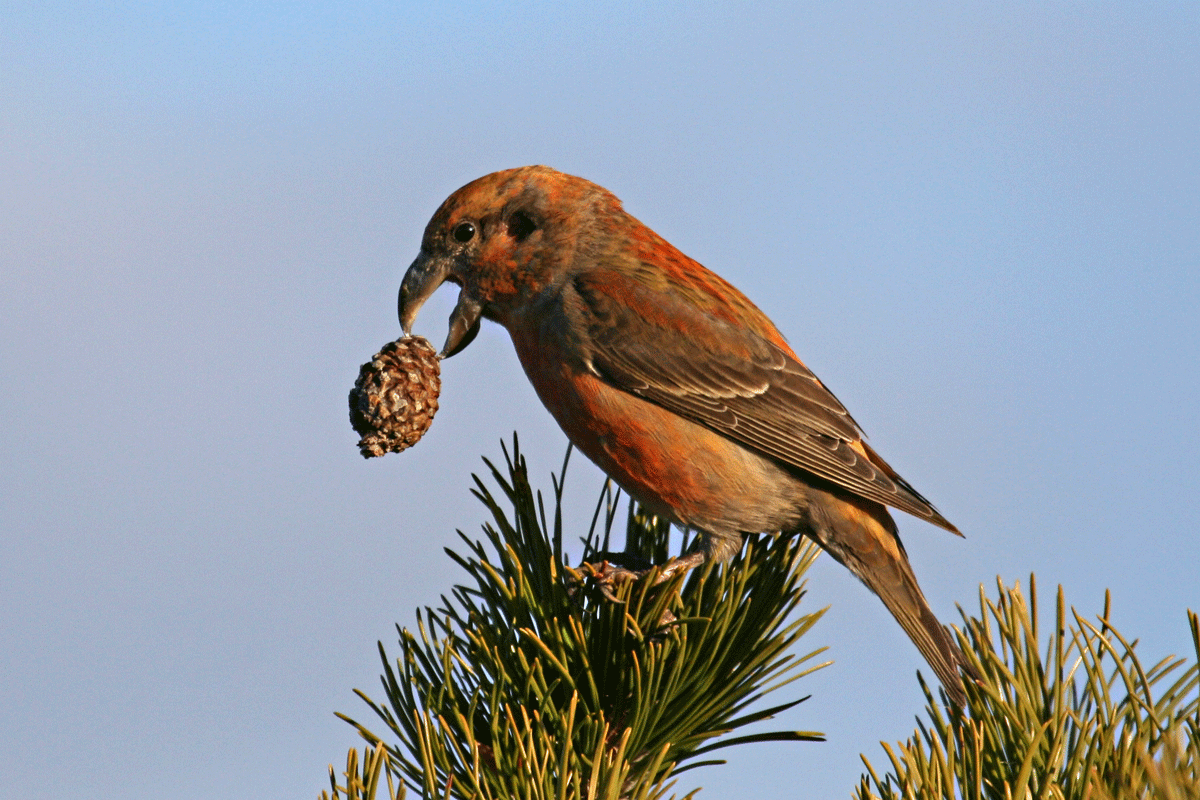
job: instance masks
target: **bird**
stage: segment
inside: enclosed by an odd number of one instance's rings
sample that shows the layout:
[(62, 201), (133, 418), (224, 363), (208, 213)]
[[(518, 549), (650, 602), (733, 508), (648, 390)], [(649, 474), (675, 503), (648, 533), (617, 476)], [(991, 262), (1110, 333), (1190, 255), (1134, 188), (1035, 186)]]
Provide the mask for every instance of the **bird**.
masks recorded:
[(472, 343), (484, 319), (506, 328), (524, 371), (539, 398), (575, 446), (645, 508), (697, 533), (695, 546), (668, 567), (683, 570), (736, 555), (746, 534), (806, 535), (878, 596), (922, 654), (957, 707), (965, 703), (961, 669), (971, 673), (954, 639), (933, 613), (919, 586), (888, 507), (904, 511), (955, 534), (963, 535), (869, 446), (860, 427), (833, 393), (805, 366), (770, 319), (732, 284), (687, 256), (626, 211), (615, 194), (590, 181), (543, 166), (527, 166), (490, 173), (451, 193), (426, 224), (417, 256), (402, 278), (398, 299), (400, 326), (409, 335), (422, 304), (446, 281), (461, 287), (441, 356), (449, 359)]

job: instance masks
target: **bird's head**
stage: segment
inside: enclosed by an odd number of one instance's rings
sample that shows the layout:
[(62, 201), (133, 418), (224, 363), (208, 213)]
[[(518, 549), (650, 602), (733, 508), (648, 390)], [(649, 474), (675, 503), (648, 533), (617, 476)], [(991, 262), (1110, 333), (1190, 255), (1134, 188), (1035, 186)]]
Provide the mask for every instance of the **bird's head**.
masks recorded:
[(398, 316), (405, 333), (409, 333), (420, 308), (439, 286), (448, 281), (462, 287), (459, 298), (450, 318), (449, 332), (441, 356), (448, 357), (460, 352), (475, 338), (482, 318), (505, 324), (568, 273), (580, 249), (592, 250), (589, 234), (597, 217), (620, 211), (620, 203), (610, 192), (588, 181), (542, 166), (529, 166), (489, 174), (462, 187), (443, 202), (426, 227), (419, 254), (403, 277), (398, 298)]

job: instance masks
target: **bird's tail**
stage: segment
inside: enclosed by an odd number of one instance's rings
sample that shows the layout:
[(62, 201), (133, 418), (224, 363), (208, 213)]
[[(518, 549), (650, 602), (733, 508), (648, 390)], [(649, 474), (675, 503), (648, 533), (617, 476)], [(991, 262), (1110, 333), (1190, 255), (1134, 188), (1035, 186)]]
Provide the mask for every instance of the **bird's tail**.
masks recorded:
[(849, 569), (874, 593), (880, 598), (936, 674), (952, 702), (962, 708), (966, 701), (961, 672), (973, 674), (949, 630), (939, 622), (924, 597), (898, 537), (894, 522), (883, 506), (854, 498), (842, 512), (829, 515), (829, 527), (818, 524), (810, 534), (828, 553)]
[(892, 591), (891, 587), (878, 588), (866, 583), (880, 598), (910, 638), (937, 676), (952, 702), (961, 709), (966, 703), (962, 672), (969, 669), (962, 653), (948, 629), (943, 626), (932, 612), (924, 598), (908, 565), (905, 561), (903, 566), (908, 575), (908, 585), (898, 592)]

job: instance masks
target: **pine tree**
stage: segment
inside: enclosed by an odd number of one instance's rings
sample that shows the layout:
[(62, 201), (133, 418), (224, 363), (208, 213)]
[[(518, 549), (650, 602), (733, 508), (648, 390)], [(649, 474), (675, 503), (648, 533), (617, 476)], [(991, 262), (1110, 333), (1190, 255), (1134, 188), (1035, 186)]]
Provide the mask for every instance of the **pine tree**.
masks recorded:
[[(492, 515), (479, 542), (459, 532), (466, 554), (446, 551), (469, 576), (439, 606), (418, 612), (415, 630), (398, 627), (401, 649), (394, 663), (381, 643), (383, 700), (358, 692), (385, 727), (385, 735), (344, 715), (368, 743), (362, 758), (351, 752), (343, 787), (331, 772), (332, 797), (376, 797), (382, 772), (387, 775), (389, 796), (403, 796), (403, 784), (423, 798), (551, 798), (657, 800), (672, 791), (678, 775), (700, 766), (724, 763), (711, 755), (724, 747), (760, 741), (818, 741), (823, 736), (812, 731), (771, 731), (734, 735), (804, 701), (802, 697), (762, 708), (765, 696), (825, 665), (815, 662), (823, 647), (798, 658), (791, 650), (823, 613), (799, 613), (804, 573), (818, 552), (802, 540), (766, 536), (750, 542), (732, 563), (709, 567), (656, 584), (656, 573), (615, 586), (616, 603), (567, 561), (561, 478), (553, 479), (553, 511), (548, 521), (542, 495), (532, 488), (515, 436), (503, 470), (486, 461), (500, 498), (476, 475), (474, 493)], [(624, 559), (661, 564), (668, 555), (669, 525), (629, 504)], [(615, 494), (607, 486), (583, 542), (583, 561), (608, 550), (617, 506)]]
[(904, 800), (1050, 798), (1057, 800), (1200, 800), (1200, 621), (1195, 613), (1187, 612), (1196, 658), (1193, 662), (1171, 656), (1147, 666), (1136, 653), (1137, 641), (1125, 638), (1110, 624), (1111, 598), (1106, 594), (1103, 612), (1093, 620), (1067, 607), (1061, 585), (1056, 598), (1054, 627), (1044, 639), (1038, 625), (1036, 581), (1031, 575), (1028, 601), (1019, 586), (1007, 587), (998, 582), (998, 600), (988, 600), (981, 588), (979, 617), (964, 616), (963, 651), (983, 682), (967, 684), (968, 706), (943, 713), (925, 684), (927, 719), (908, 740), (894, 747), (883, 744), (893, 771), (881, 777), (864, 755), (867, 770), (855, 794), (856, 800)]

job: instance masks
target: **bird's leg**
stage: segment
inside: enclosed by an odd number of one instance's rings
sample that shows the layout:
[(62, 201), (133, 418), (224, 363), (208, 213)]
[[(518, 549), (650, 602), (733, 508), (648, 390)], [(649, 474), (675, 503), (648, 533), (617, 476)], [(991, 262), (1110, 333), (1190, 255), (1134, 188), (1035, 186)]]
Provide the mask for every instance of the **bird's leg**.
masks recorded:
[(655, 584), (666, 581), (678, 574), (685, 573), (692, 569), (703, 565), (708, 559), (708, 554), (703, 550), (693, 546), (688, 552), (681, 556), (671, 559), (663, 565)]
[[(596, 554), (601, 557), (598, 561), (586, 562), (578, 569), (580, 573), (595, 580), (604, 596), (612, 602), (620, 602), (612, 592), (612, 588), (619, 583), (638, 580), (655, 568), (649, 562), (635, 555), (622, 552), (616, 553), (604, 552)], [(701, 565), (708, 559), (708, 554), (702, 546), (702, 537), (683, 555), (669, 560), (659, 568), (654, 585), (660, 584), (679, 574)]]

